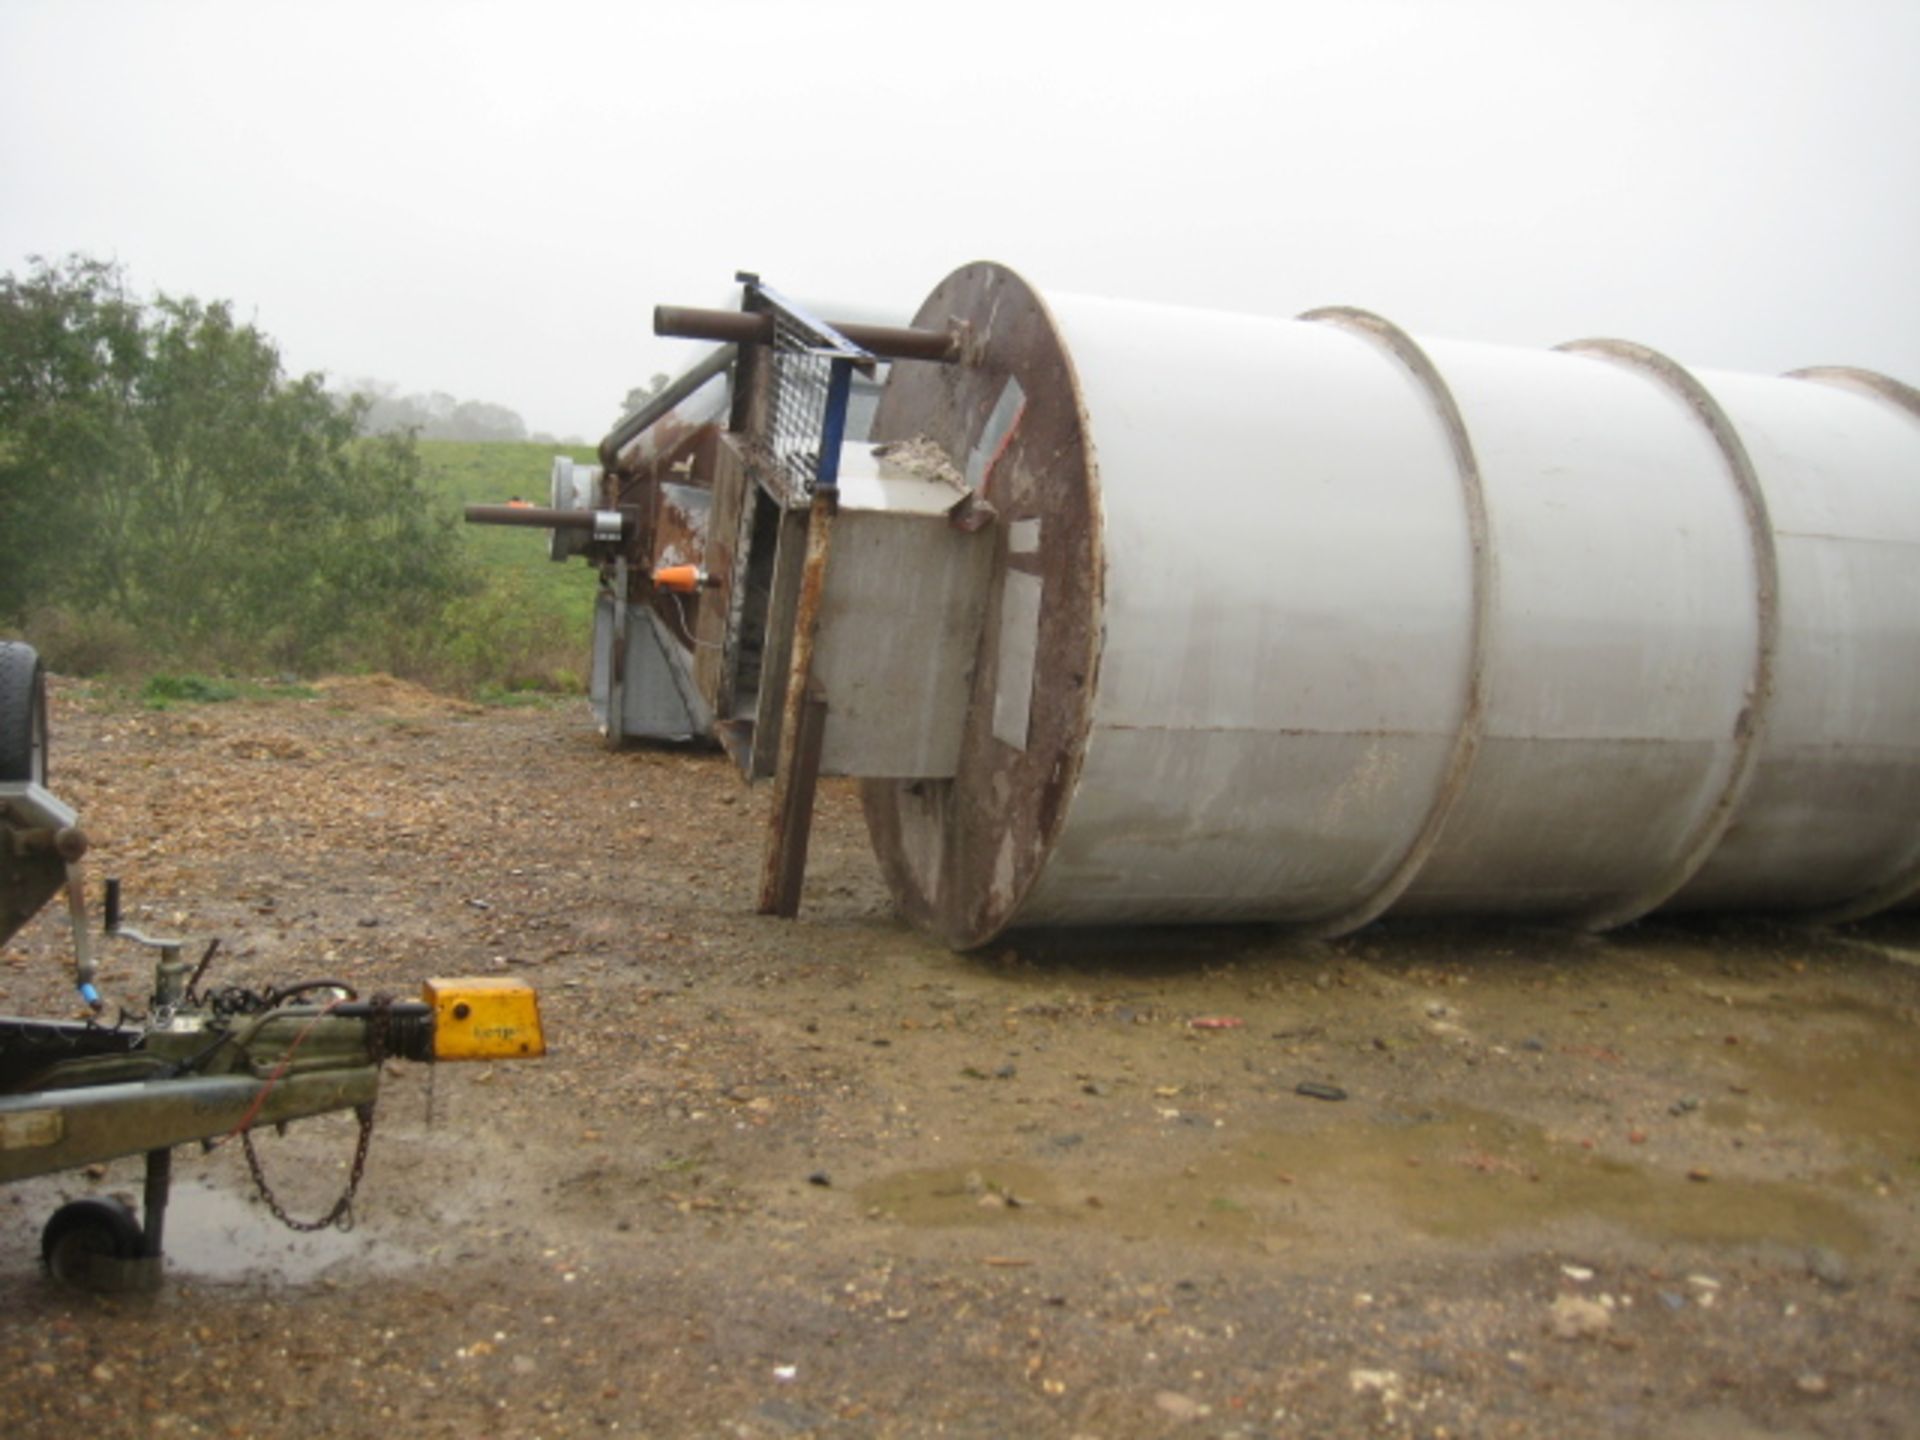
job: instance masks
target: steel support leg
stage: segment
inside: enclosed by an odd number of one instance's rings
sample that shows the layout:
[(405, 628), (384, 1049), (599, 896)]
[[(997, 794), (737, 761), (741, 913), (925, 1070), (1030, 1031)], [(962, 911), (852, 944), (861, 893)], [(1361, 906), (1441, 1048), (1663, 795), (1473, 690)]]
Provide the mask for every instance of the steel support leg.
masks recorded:
[(809, 516), (806, 553), (797, 603), (768, 836), (758, 907), (759, 912), (792, 919), (798, 912), (824, 737), (827, 703), (811, 679), (812, 660), (837, 498), (824, 486), (814, 495)]

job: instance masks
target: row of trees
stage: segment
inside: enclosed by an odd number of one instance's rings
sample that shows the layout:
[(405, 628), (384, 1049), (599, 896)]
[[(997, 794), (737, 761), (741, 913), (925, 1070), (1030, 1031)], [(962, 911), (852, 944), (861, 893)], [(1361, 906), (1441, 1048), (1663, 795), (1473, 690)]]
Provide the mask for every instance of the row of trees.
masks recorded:
[(52, 614), (82, 626), (104, 617), (133, 632), (152, 655), (219, 653), (233, 662), (305, 669), (364, 654), (389, 634), (418, 632), (466, 582), (450, 518), (433, 504), (411, 434), (363, 438), (367, 402), (330, 396), (318, 376), (288, 377), (272, 341), (221, 303), (163, 296), (146, 303), (131, 296), (118, 267), (76, 256), (0, 278), (0, 622), (16, 629)]
[[(393, 382), (365, 377), (344, 382), (335, 390), (342, 404), (358, 404), (362, 432), (371, 435), (412, 433), (423, 439), (458, 441), (524, 441), (560, 445), (586, 444), (579, 436), (563, 440), (546, 431), (529, 433), (521, 415), (506, 406), (480, 401), (462, 401), (444, 391), (427, 394), (402, 394)], [(629, 388), (609, 429), (666, 388), (672, 378), (665, 373), (654, 373), (645, 384)]]
[(530, 438), (552, 440), (551, 436), (530, 436), (520, 414), (502, 405), (478, 401), (460, 401), (448, 393), (401, 394), (392, 382), (364, 378), (347, 382), (338, 392), (345, 403), (358, 403), (361, 429), (368, 434), (416, 434), (421, 438), (436, 440), (495, 442), (525, 441)]

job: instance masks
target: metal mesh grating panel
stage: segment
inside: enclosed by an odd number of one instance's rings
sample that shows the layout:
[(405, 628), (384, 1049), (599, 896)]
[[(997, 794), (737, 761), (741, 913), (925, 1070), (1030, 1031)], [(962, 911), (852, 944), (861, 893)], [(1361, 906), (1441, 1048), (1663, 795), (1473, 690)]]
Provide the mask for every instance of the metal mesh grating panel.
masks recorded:
[(777, 307), (774, 311), (774, 337), (772, 360), (771, 410), (768, 437), (771, 459), (794, 491), (812, 490), (818, 475), (822, 432), (826, 421), (832, 363), (830, 355), (819, 350), (807, 329)]
[(749, 304), (770, 314), (773, 322), (769, 412), (762, 459), (774, 470), (789, 496), (809, 493), (821, 483), (831, 484), (837, 465), (837, 449), (844, 430), (849, 377), (853, 366), (871, 363), (871, 355), (758, 282), (749, 282)]

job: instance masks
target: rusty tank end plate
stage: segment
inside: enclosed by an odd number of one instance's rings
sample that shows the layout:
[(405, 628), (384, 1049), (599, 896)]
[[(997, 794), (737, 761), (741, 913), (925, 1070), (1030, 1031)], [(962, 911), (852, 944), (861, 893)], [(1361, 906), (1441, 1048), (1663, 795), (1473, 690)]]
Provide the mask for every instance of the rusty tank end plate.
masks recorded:
[(963, 327), (964, 364), (897, 363), (875, 415), (875, 442), (927, 440), (938, 446), (999, 515), (993, 574), (956, 777), (935, 782), (868, 781), (863, 787), (864, 808), (875, 850), (901, 909), (909, 918), (959, 948), (985, 943), (1006, 926), (1033, 885), (1061, 829), (1085, 753), (1100, 650), (1103, 586), (1098, 471), (1077, 380), (1057, 327), (1042, 300), (1019, 276), (998, 264), (980, 263), (958, 270), (935, 290), (914, 319), (916, 328)]

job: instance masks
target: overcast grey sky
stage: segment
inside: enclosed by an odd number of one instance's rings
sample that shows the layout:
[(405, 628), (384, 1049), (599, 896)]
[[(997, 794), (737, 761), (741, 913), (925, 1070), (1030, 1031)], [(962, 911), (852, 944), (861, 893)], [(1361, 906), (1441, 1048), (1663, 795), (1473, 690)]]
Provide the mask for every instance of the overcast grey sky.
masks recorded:
[(1903, 0), (1621, 0), (1099, 4), (692, 0), (669, 4), (404, 0), (255, 3), (0, 0), (0, 270), (77, 250), (124, 263), (137, 289), (229, 299), (280, 343), (288, 366), (509, 404), (534, 428), (598, 438), (629, 386), (698, 352), (649, 334), (654, 303), (718, 303), (735, 268), (754, 268), (785, 290), (907, 312), (954, 265), (984, 257), (1009, 263), (1045, 287), (1283, 315), (1326, 303), (1365, 305), (1416, 333), (1540, 345), (1602, 333), (1640, 340), (1692, 363), (1770, 372), (1815, 363), (1862, 364), (1920, 384), (1920, 2)]

